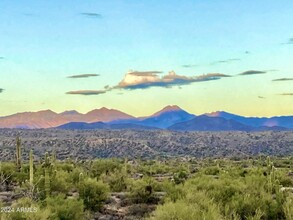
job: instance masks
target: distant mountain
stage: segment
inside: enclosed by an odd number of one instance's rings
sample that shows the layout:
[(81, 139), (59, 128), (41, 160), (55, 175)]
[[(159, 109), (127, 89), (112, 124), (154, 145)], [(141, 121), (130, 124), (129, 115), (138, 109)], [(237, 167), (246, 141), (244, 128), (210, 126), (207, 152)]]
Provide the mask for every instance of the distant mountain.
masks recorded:
[(204, 114), (210, 117), (221, 117), (227, 119), (232, 119), (241, 123), (244, 124), (255, 127), (263, 127), (261, 126), (270, 127), (281, 127), (293, 129), (293, 116), (277, 116), (269, 118), (265, 117), (245, 117), (229, 113), (222, 111), (219, 111), (215, 112)]
[(188, 121), (175, 124), (169, 127), (168, 129), (172, 130), (183, 131), (252, 131), (254, 128), (250, 126), (242, 124), (238, 122), (231, 119), (227, 119), (219, 117), (211, 117), (204, 115), (196, 117), (193, 119)]
[(66, 111), (59, 114), (54, 112), (50, 110), (41, 111), (37, 112), (29, 112), (19, 113), (9, 116), (4, 117), (0, 117), (0, 128), (26, 128), (30, 129), (39, 128), (50, 128), (55, 127), (72, 122), (96, 122), (98, 121), (107, 122), (120, 119), (130, 119), (135, 118), (132, 116), (117, 110), (104, 108), (100, 109), (96, 109), (85, 114), (78, 113), (77, 111)]
[(140, 124), (146, 126), (162, 128), (167, 128), (172, 125), (178, 123), (187, 121), (192, 119), (195, 118), (195, 115), (190, 114), (177, 106), (168, 106), (157, 112), (151, 116), (141, 121)]
[(141, 118), (126, 120), (118, 120), (110, 122), (112, 124), (136, 124), (138, 125), (151, 127), (155, 127), (163, 129), (163, 128), (167, 128), (172, 125), (177, 123), (187, 121), (194, 118), (196, 116), (191, 114), (190, 114), (179, 107), (175, 105), (168, 105), (168, 106), (150, 116)]
[(90, 123), (80, 122), (72, 122), (56, 127), (58, 129), (80, 130), (102, 129), (127, 129), (146, 130), (152, 130), (159, 129), (154, 127), (149, 127), (140, 125), (132, 124), (109, 124), (101, 122)]
[(2, 117), (0, 119), (0, 127), (3, 128), (48, 128), (63, 124), (67, 122), (68, 122), (63, 116), (56, 113), (50, 110), (43, 110), (45, 111), (34, 112), (30, 112), (18, 113), (10, 116)]
[(118, 110), (105, 108), (95, 109), (85, 114), (80, 113), (74, 110), (69, 111), (65, 111), (59, 114), (50, 110), (46, 110), (35, 112), (29, 112), (19, 113), (8, 116), (0, 117), (0, 128), (22, 128), (26, 129), (45, 128), (55, 128), (57, 127), (67, 129), (163, 129), (186, 130), (206, 130), (213, 131), (228, 130), (251, 131), (280, 130), (293, 130), (293, 116), (284, 116), (267, 118), (251, 117), (246, 117), (222, 111), (213, 112), (198, 116), (189, 113), (175, 105), (169, 105), (149, 116), (137, 118)]
[(72, 130), (77, 129), (107, 129), (109, 128), (108, 125), (102, 122), (89, 123), (83, 122), (69, 122), (71, 123), (64, 124), (60, 126), (59, 126), (55, 128), (62, 129), (68, 129)]
[(104, 107), (102, 108), (93, 110), (89, 112), (84, 115), (85, 120), (83, 121), (88, 122), (98, 122), (96, 121), (109, 122), (114, 120), (123, 119), (132, 119), (136, 118), (132, 116), (120, 111), (113, 109), (109, 109)]

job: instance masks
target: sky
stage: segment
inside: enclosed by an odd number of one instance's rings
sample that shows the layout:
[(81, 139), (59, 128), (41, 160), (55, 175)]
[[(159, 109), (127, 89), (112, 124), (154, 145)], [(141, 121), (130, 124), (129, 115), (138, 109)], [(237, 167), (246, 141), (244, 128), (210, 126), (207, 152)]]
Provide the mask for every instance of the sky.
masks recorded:
[(293, 115), (293, 12), (293, 1), (289, 0), (276, 1), (272, 0), (195, 0), (169, 1), (142, 0), (138, 1), (128, 0), (107, 1), (89, 0), (0, 0), (0, 117), (20, 112), (50, 109), (57, 112), (73, 109), (85, 113), (93, 109), (104, 107), (120, 110), (135, 116), (143, 116), (152, 114), (167, 105), (177, 105), (195, 115), (221, 110), (246, 116), (268, 116)]

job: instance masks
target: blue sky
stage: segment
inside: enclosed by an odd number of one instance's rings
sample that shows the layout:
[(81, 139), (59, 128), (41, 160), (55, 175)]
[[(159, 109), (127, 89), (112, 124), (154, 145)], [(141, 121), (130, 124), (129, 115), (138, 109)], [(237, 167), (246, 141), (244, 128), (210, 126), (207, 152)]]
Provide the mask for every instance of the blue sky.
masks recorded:
[[(176, 104), (195, 114), (219, 110), (223, 110), (244, 115), (266, 116), (275, 115), (293, 115), (293, 80), (271, 81), (278, 78), (293, 78), (293, 66), (292, 62), (293, 48), (292, 12), (293, 1), (252, 0), (240, 1), (225, 0), (203, 1), (89, 1), (31, 0), (21, 1), (1, 0), (0, 5), (0, 76), (0, 106), (0, 116), (23, 111), (35, 111), (43, 109), (51, 109), (58, 112), (73, 109), (83, 112), (102, 107), (116, 108), (138, 116), (149, 114), (169, 104)], [(135, 89), (118, 86), (129, 70), (140, 72), (151, 71), (162, 71), (158, 76), (162, 78), (172, 70), (179, 76), (190, 77), (198, 77), (204, 74), (219, 73), (234, 76), (210, 81), (181, 84), (172, 84), (171, 88), (159, 82), (160, 86), (152, 86), (152, 82), (147, 81), (148, 87), (142, 89), (139, 84), (135, 84)], [(89, 91), (102, 91), (93, 95), (79, 95), (65, 94), (71, 91)], [(66, 78), (78, 74), (97, 74), (100, 76), (85, 78)], [(250, 70), (264, 71), (266, 74), (237, 75)], [(104, 89), (107, 84), (110, 89)]]

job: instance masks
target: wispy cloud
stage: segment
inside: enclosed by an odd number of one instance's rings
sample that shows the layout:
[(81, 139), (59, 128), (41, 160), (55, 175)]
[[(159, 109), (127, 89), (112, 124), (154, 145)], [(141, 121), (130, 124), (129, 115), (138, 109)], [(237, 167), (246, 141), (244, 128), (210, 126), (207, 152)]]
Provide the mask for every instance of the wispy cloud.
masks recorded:
[(262, 74), (266, 74), (267, 72), (268, 71), (264, 71), (252, 70), (248, 70), (250, 71), (245, 71), (245, 72), (238, 74), (243, 76), (248, 75), (253, 75)]
[(283, 93), (281, 94), (278, 95), (287, 96), (293, 96), (293, 93)]
[(287, 42), (281, 44), (285, 45), (288, 45), (293, 44), (293, 38), (289, 38), (287, 41)]
[(85, 96), (92, 95), (98, 95), (106, 93), (106, 90), (79, 90), (75, 91), (70, 91), (65, 94), (76, 95), (87, 95)]
[(241, 59), (237, 58), (231, 58), (229, 59), (214, 61), (210, 63), (201, 65), (195, 64), (188, 64), (182, 65), (182, 67), (187, 68), (192, 68), (200, 66), (208, 66), (220, 64), (227, 64), (229, 63), (241, 61)]
[[(117, 86), (112, 86), (106, 85), (103, 90), (86, 90), (70, 91), (65, 94), (74, 95), (99, 95), (114, 90), (128, 90), (143, 89), (147, 89), (153, 87), (173, 88), (171, 87), (176, 86), (180, 87), (183, 85), (187, 85), (196, 82), (201, 82), (214, 80), (218, 80), (225, 77), (230, 77), (230, 75), (219, 73), (213, 73), (205, 74), (197, 76), (189, 77), (190, 76), (179, 75), (172, 71), (165, 75), (159, 76), (162, 72), (160, 71), (146, 71), (142, 72), (138, 71), (129, 71), (125, 76), (122, 81), (119, 82)], [(116, 93), (120, 95), (122, 93)]]
[(98, 74), (81, 74), (77, 75), (73, 75), (66, 77), (69, 78), (83, 78), (96, 77), (100, 75)]
[(242, 60), (238, 58), (233, 58), (231, 59), (221, 60), (212, 62), (211, 64), (210, 62), (210, 65), (214, 65), (226, 63), (230, 63), (240, 61)]
[(155, 75), (163, 73), (162, 71), (130, 71), (126, 74), (128, 74), (136, 76), (155, 76)]
[(198, 66), (200, 65), (192, 64), (184, 64), (186, 65), (182, 65), (182, 67), (187, 68), (199, 67)]
[(278, 79), (274, 79), (271, 81), (293, 81), (293, 78), (280, 78)]
[(102, 15), (98, 13), (86, 12), (82, 12), (84, 13), (79, 13), (82, 15), (89, 18), (96, 18), (97, 19), (102, 18)]
[(146, 89), (152, 87), (160, 87), (169, 88), (173, 86), (177, 86), (190, 84), (194, 82), (200, 82), (220, 79), (223, 77), (229, 77), (229, 75), (222, 74), (218, 73), (214, 73), (206, 74), (198, 76), (190, 77), (176, 74), (173, 70), (166, 75), (160, 77), (156, 74), (140, 75), (130, 73), (126, 74), (124, 78), (117, 86), (116, 86), (112, 88), (129, 89)]
[(23, 13), (23, 15), (29, 17), (33, 17), (37, 15), (33, 13), (24, 12), (26, 13)]

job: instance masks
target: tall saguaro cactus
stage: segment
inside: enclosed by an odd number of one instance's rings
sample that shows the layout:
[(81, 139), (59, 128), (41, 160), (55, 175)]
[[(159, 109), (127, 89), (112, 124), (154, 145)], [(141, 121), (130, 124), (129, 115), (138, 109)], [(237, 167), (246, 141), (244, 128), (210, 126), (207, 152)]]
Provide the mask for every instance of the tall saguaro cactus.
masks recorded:
[(273, 192), (274, 188), (278, 185), (277, 182), (278, 182), (275, 177), (275, 172), (276, 168), (274, 166), (273, 162), (271, 162), (269, 155), (267, 158), (266, 164), (267, 163), (268, 180), (268, 185), (269, 191)]
[(44, 170), (44, 184), (46, 197), (49, 197), (50, 193), (50, 174), (49, 174), (51, 166), (52, 165), (50, 159), (48, 152), (46, 152), (45, 155), (45, 160), (42, 166), (43, 166)]
[(29, 161), (30, 175), (30, 185), (33, 186), (34, 173), (32, 172), (34, 172), (33, 169), (33, 151), (31, 148), (29, 156)]
[(16, 143), (16, 166), (18, 171), (22, 170), (21, 169), (21, 139), (18, 137), (17, 136)]

